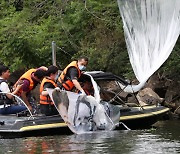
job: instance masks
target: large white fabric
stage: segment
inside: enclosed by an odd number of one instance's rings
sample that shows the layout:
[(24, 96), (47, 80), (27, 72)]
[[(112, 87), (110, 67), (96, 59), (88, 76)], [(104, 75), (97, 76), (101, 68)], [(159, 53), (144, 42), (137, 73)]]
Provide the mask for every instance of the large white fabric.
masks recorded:
[(100, 97), (100, 92), (97, 84), (94, 80), (92, 76), (89, 74), (88, 73), (88, 72), (83, 73), (87, 75), (90, 77), (92, 85), (93, 85), (94, 91), (94, 96), (98, 104), (99, 103), (100, 103), (101, 98)]
[(132, 67), (135, 74), (140, 84), (136, 86), (129, 86), (124, 90), (128, 92), (133, 92), (137, 91), (143, 87), (145, 83), (148, 79), (165, 61), (169, 56), (173, 49), (180, 33), (180, 0), (118, 0), (118, 3), (123, 22), (126, 42), (129, 56)]
[[(111, 112), (113, 116), (112, 115), (112, 119), (110, 118), (102, 104), (98, 103), (95, 98), (95, 97), (92, 96), (80, 95), (79, 94), (67, 91), (62, 91), (59, 89), (53, 89), (47, 88), (47, 91), (56, 108), (63, 119), (67, 124), (71, 131), (77, 134), (87, 133), (88, 132), (92, 131), (92, 130), (88, 128), (91, 128), (91, 122), (95, 123), (96, 124), (92, 126), (93, 130), (94, 131), (98, 129), (108, 130), (112, 130), (117, 126), (115, 125), (119, 124), (120, 112), (114, 116), (114, 113), (117, 113), (116, 111), (113, 113), (113, 111)], [(89, 118), (92, 118), (91, 121), (89, 121)], [(66, 95), (67, 97), (64, 96)]]

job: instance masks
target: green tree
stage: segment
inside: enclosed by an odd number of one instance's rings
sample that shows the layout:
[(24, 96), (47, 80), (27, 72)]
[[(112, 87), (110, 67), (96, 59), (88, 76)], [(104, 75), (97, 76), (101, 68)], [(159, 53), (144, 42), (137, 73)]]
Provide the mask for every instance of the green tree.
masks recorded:
[[(81, 55), (89, 56), (90, 60), (88, 67), (89, 70), (100, 70), (112, 72), (118, 75), (124, 75), (129, 78), (134, 78), (134, 74), (131, 66), (129, 60), (124, 37), (123, 27), (119, 12), (118, 6), (116, 0), (82, 0), (35, 0), (31, 1), (17, 0), (1, 0), (0, 7), (1, 11), (0, 18), (0, 61), (7, 65), (10, 65), (12, 70), (23, 68), (37, 67), (41, 65), (49, 66), (52, 62), (51, 57), (51, 42), (55, 41), (58, 47), (57, 50), (57, 58), (58, 66), (62, 69), (73, 59), (75, 59)], [(179, 39), (170, 57), (159, 71), (164, 72), (168, 75), (172, 75), (180, 74), (179, 52), (180, 48), (180, 41)]]

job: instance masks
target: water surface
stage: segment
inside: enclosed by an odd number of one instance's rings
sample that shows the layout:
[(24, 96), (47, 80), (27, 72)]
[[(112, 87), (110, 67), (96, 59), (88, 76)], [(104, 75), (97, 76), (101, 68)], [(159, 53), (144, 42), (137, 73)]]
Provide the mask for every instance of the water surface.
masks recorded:
[(13, 139), (0, 139), (0, 153), (25, 153), (29, 154), (40, 153), (46, 154), (47, 153), (70, 153), (75, 154), (92, 153), (110, 153), (141, 154), (161, 154), (161, 153), (165, 154), (180, 153), (180, 130), (179, 132), (180, 125), (180, 121), (163, 121), (156, 124), (157, 128), (148, 129), (144, 130), (136, 130), (124, 131), (120, 130), (108, 132), (98, 132), (80, 135), (61, 135), (38, 137), (17, 138)]

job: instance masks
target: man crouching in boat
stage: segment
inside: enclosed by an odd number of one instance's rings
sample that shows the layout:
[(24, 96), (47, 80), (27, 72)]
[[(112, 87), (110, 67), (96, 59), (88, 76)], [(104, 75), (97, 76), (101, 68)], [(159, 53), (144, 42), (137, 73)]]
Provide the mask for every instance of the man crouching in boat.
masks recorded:
[(14, 87), (15, 89), (19, 83), (22, 84), (22, 87), (18, 90), (17, 95), (21, 97), (22, 99), (26, 104), (31, 111), (33, 111), (33, 109), (29, 101), (29, 98), (28, 97), (30, 93), (41, 81), (44, 77), (46, 74), (47, 68), (43, 66), (42, 67), (35, 69), (34, 68), (29, 70), (22, 75), (15, 84)]
[[(0, 114), (15, 114), (20, 112), (26, 110), (26, 107), (24, 106), (17, 105), (13, 104), (13, 95), (9, 94), (8, 93), (10, 93), (10, 92), (15, 95), (16, 95), (19, 90), (19, 89), (23, 86), (18, 84), (16, 88), (13, 92), (11, 92), (9, 87), (7, 83), (8, 78), (9, 80), (10, 74), (9, 68), (3, 65), (0, 65), (0, 92), (4, 92), (2, 95), (1, 93), (0, 96)], [(4, 93), (6, 93), (8, 94), (4, 94)]]
[(59, 78), (58, 79), (58, 80), (63, 88), (68, 91), (73, 91), (74, 89), (75, 88), (81, 92), (82, 94), (86, 94), (78, 81), (78, 80), (81, 76), (82, 71), (84, 71), (85, 70), (88, 63), (88, 58), (86, 57), (81, 57), (77, 60), (79, 61), (72, 61), (62, 72)]
[(56, 77), (57, 79), (58, 72), (58, 68), (55, 66), (49, 66), (48, 68), (47, 75), (42, 81), (40, 87), (40, 107), (41, 113), (46, 115), (47, 116), (54, 115), (58, 114), (58, 112), (53, 103), (51, 99), (46, 90), (46, 88), (56, 88), (57, 86), (55, 82)]

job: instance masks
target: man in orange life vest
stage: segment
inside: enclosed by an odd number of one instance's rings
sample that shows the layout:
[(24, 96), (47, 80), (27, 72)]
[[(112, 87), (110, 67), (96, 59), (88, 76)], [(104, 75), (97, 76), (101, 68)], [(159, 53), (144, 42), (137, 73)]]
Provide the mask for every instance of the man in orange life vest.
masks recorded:
[(86, 57), (81, 57), (77, 60), (79, 61), (72, 61), (62, 72), (59, 78), (58, 79), (58, 80), (61, 84), (65, 90), (70, 91), (71, 91), (75, 88), (74, 87), (78, 90), (83, 94), (86, 94), (78, 81), (79, 77), (80, 79), (81, 73), (81, 72), (85, 70), (88, 63), (88, 58)]
[(55, 80), (57, 77), (58, 73), (58, 69), (57, 67), (52, 65), (53, 66), (49, 66), (47, 72), (47, 76), (45, 77), (44, 78), (41, 83), (40, 88), (40, 107), (41, 113), (46, 115), (47, 116), (54, 115), (58, 114), (58, 112), (55, 107), (51, 99), (46, 90), (46, 88), (56, 88), (57, 86), (55, 82)]
[(46, 74), (47, 68), (43, 66), (37, 69), (31, 69), (24, 73), (18, 80), (15, 84), (14, 87), (15, 88), (19, 85), (17, 84), (22, 84), (22, 85), (21, 89), (17, 92), (17, 95), (21, 97), (22, 99), (26, 104), (31, 111), (32, 111), (32, 107), (29, 102), (28, 97), (29, 94), (31, 90), (32, 90), (36, 87), (38, 83), (40, 83), (42, 79), (43, 79)]

